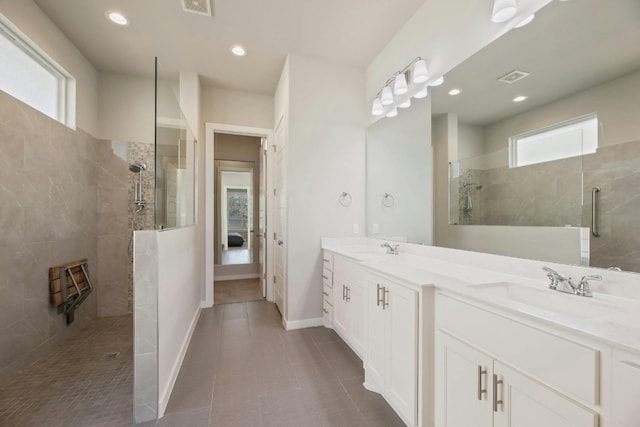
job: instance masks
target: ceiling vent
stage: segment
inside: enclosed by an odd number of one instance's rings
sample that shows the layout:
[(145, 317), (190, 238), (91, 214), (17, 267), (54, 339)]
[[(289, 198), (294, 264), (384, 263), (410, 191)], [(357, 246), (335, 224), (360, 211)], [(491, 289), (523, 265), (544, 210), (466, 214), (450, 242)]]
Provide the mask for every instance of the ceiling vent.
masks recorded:
[(520, 70), (514, 70), (497, 79), (502, 82), (511, 84), (525, 78), (531, 74)]
[(211, 0), (181, 0), (182, 6), (184, 11), (200, 15), (207, 16), (212, 16)]

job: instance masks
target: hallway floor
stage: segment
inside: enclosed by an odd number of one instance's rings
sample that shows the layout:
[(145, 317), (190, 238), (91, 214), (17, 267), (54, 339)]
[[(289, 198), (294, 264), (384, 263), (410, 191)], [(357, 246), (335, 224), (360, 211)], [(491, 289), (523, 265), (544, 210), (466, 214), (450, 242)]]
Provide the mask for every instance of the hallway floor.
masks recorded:
[(214, 304), (219, 305), (224, 304), (263, 300), (261, 284), (259, 277), (254, 279), (246, 279), (223, 281), (214, 281)]
[[(64, 427), (109, 426), (131, 426), (133, 417), (133, 315), (99, 318), (30, 366), (0, 389), (0, 425), (13, 427), (30, 426)], [(115, 358), (104, 357), (109, 352), (120, 352)]]
[(228, 427), (302, 427), (331, 426), (357, 427), (361, 426), (380, 427), (405, 426), (380, 395), (365, 390), (362, 385), (364, 374), (361, 361), (332, 330), (321, 327), (286, 332), (282, 327), (280, 316), (274, 304), (263, 301), (215, 306), (202, 312), (164, 416), (155, 426)]

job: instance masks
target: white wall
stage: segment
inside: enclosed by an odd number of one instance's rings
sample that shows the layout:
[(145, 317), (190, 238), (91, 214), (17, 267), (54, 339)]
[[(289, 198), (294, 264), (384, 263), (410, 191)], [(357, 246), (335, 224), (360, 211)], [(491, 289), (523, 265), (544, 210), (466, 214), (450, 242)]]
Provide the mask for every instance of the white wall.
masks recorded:
[(75, 89), (76, 97), (75, 126), (94, 136), (98, 137), (98, 115), (97, 111), (98, 97), (98, 77), (96, 69), (91, 64), (77, 49), (69, 40), (32, 0), (1, 0), (0, 5), (0, 12), (4, 15), (51, 58), (72, 75), (76, 82)]
[[(368, 106), (387, 79), (400, 70), (416, 57), (420, 56), (426, 59), (430, 74), (434, 77), (442, 76), (458, 64), (503, 34), (520, 20), (552, 0), (519, 0), (518, 5), (521, 11), (517, 17), (506, 23), (496, 24), (490, 22), (493, 0), (459, 0), (457, 1), (426, 1), (368, 66), (366, 76), (366, 97)], [(367, 120), (370, 124), (378, 119), (368, 114)]]
[[(364, 104), (364, 72), (358, 69), (303, 57), (289, 55), (289, 134), (287, 149), (286, 175), (287, 187), (287, 309), (286, 318), (288, 322), (322, 318), (322, 287), (321, 272), (322, 268), (320, 244), (321, 237), (364, 235), (365, 183), (365, 142), (364, 127), (366, 111)], [(347, 209), (339, 204), (339, 197), (342, 192), (349, 192), (354, 200)], [(360, 232), (353, 234), (352, 225), (357, 224)], [(284, 108), (280, 103), (278, 109)]]
[(204, 86), (202, 90), (202, 116), (204, 122), (218, 123), (263, 128), (273, 128), (274, 106), (274, 98), (269, 96)]

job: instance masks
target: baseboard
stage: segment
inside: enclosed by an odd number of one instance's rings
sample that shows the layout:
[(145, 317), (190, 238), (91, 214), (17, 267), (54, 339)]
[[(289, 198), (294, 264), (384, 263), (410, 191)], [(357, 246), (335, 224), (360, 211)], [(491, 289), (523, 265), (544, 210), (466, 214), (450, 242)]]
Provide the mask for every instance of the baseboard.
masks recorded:
[(238, 280), (249, 279), (260, 278), (260, 274), (258, 273), (253, 273), (249, 274), (241, 274), (235, 275), (215, 276), (214, 274), (214, 281), (225, 281)]
[(182, 343), (179, 355), (172, 368), (169, 383), (167, 387), (159, 397), (158, 418), (163, 417), (176, 381), (185, 356), (192, 336), (200, 316), (201, 308), (199, 307), (195, 314), (189, 327), (189, 329)]
[(324, 317), (317, 318), (305, 319), (297, 321), (285, 321), (285, 330), (291, 330), (300, 329), (319, 326), (324, 326)]

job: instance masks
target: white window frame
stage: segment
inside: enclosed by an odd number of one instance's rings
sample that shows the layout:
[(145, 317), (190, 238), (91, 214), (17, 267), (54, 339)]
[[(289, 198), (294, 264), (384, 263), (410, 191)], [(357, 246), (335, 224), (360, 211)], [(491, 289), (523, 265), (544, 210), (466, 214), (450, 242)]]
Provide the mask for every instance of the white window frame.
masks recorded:
[[(546, 162), (581, 156), (585, 154), (591, 154), (597, 151), (599, 141), (599, 125), (597, 113), (592, 113), (555, 124), (550, 126), (513, 136), (509, 138), (509, 167), (513, 168), (532, 165)], [(568, 132), (572, 130), (584, 130), (593, 125), (595, 120), (596, 131), (595, 140), (588, 141), (589, 143), (585, 145), (583, 144), (581, 152), (571, 155), (561, 155), (554, 157), (550, 157), (546, 160), (523, 163), (519, 157), (518, 148), (524, 140), (531, 140), (525, 143), (532, 144), (536, 142), (532, 137), (539, 137), (539, 140), (543, 140), (547, 137), (551, 137), (561, 132)]]
[(74, 104), (75, 84), (75, 79), (23, 33), (0, 12), (0, 37), (4, 37), (11, 43), (27, 55), (57, 80), (57, 109), (55, 117), (43, 111), (32, 105), (31, 107), (69, 127), (75, 129)]

